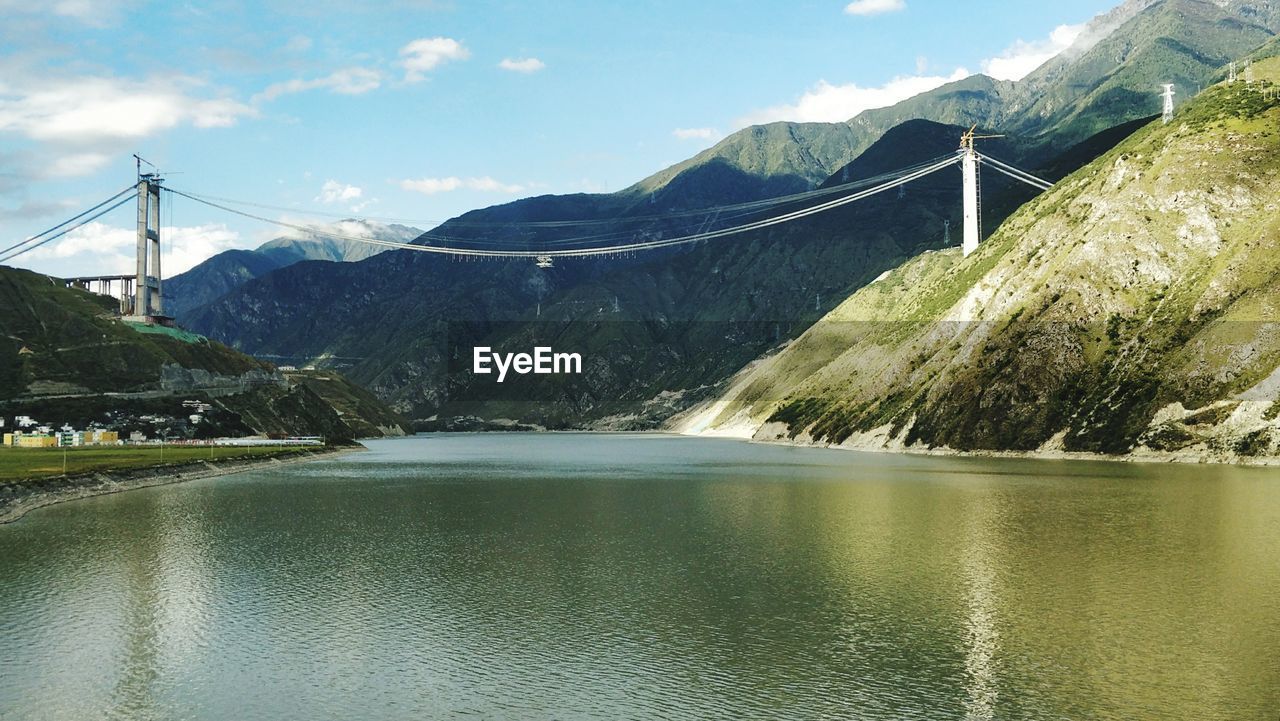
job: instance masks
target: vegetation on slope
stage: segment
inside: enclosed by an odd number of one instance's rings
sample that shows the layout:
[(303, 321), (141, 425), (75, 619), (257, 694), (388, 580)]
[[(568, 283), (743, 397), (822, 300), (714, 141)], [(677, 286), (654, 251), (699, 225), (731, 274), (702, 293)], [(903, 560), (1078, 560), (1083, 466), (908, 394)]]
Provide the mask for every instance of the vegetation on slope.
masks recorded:
[[(23, 270), (0, 268), (0, 418), (28, 415), (47, 425), (85, 428), (92, 424), (155, 434), (159, 429), (153, 422), (163, 422), (166, 429), (195, 437), (254, 434), (295, 435), (323, 435), (338, 440), (401, 432), (407, 424), (379, 402), (335, 373), (303, 377), (291, 382), (271, 365), (203, 337), (177, 330), (134, 326), (117, 320), (114, 299), (63, 286), (63, 281)], [(186, 423), (192, 411), (182, 405), (187, 400), (215, 406), (198, 425)]]
[[(1240, 84), (1214, 86), (1183, 109), (1169, 126), (1153, 123), (1013, 215), (973, 256), (961, 260), (955, 252), (925, 254), (855, 295), (778, 356), (759, 365), (717, 423), (738, 415), (775, 423), (762, 432), (853, 445), (918, 444), (966, 449), (1033, 449), (1047, 447), (1121, 454), (1140, 446), (1161, 450), (1203, 449), (1236, 454), (1270, 453), (1274, 447), (1271, 406), (1280, 385), (1268, 380), (1280, 363), (1280, 337), (1273, 322), (1280, 299), (1280, 263), (1273, 246), (1279, 232), (1280, 110), (1275, 97)], [(1257, 64), (1255, 74), (1273, 82), (1280, 74), (1280, 59)]]
[(0, 268), (0, 400), (27, 394), (77, 393), (142, 390), (156, 385), (164, 365), (174, 364), (222, 375), (239, 375), (253, 371), (268, 372), (271, 366), (213, 342), (191, 344), (165, 335), (142, 334), (114, 319), (115, 300), (81, 290), (65, 288), (60, 280), (23, 270)]

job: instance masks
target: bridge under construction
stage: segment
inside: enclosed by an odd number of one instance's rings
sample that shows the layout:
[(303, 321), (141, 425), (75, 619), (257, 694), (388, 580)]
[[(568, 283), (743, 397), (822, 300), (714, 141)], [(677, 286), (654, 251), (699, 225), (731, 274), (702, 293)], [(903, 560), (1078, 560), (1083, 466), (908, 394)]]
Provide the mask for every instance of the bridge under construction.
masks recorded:
[[(689, 231), (672, 237), (647, 237), (634, 233), (624, 236), (614, 233), (573, 236), (543, 242), (504, 245), (501, 241), (470, 247), (463, 240), (426, 232), (414, 244), (345, 234), (279, 220), (232, 206), (253, 204), (204, 196), (165, 186), (159, 172), (143, 173), (139, 157), (136, 182), (89, 209), (49, 229), (0, 250), (0, 264), (57, 240), (130, 202), (137, 203), (136, 268), (133, 274), (74, 277), (64, 279), (67, 285), (119, 298), (123, 318), (155, 324), (172, 324), (164, 312), (161, 261), (160, 194), (170, 193), (218, 210), (314, 236), (365, 243), (386, 248), (470, 258), (530, 259), (547, 268), (560, 258), (604, 257), (627, 255), (730, 237), (814, 216), (895, 189), (900, 195), (907, 184), (954, 166), (960, 166), (963, 203), (962, 251), (966, 257), (978, 249), (981, 238), (980, 167), (986, 167), (1043, 192), (1053, 184), (1013, 165), (979, 152), (974, 141), (998, 136), (976, 134), (976, 126), (963, 135), (957, 152), (892, 172), (800, 193), (748, 202), (660, 214), (592, 220), (540, 221), (490, 224), (507, 232), (516, 229), (566, 229), (624, 222), (657, 222), (690, 219)], [(716, 229), (717, 222), (743, 221)], [(467, 226), (466, 221), (453, 221), (452, 225)]]

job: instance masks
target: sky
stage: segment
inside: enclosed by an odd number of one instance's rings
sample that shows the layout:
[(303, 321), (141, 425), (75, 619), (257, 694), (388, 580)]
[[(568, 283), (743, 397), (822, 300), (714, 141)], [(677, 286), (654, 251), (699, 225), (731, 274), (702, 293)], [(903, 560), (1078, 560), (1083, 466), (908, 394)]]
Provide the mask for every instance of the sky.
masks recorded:
[[(348, 216), (392, 219), (425, 229), (459, 213), (536, 194), (617, 191), (752, 124), (781, 120), (839, 122), (977, 72), (1018, 80), (1072, 42), (1085, 22), (1118, 0), (1066, 0), (1054, 3), (986, 0), (706, 0), (699, 2), (388, 0), (246, 1), (0, 0), (0, 247), (7, 247), (85, 210), (135, 182), (135, 152), (157, 166), (173, 189), (273, 206), (246, 209), (281, 220), (307, 223)], [(225, 249), (253, 247), (284, 233), (275, 227), (167, 195), (162, 216), (165, 275), (173, 275)], [(9, 264), (59, 276), (132, 272), (135, 210), (130, 204)]]

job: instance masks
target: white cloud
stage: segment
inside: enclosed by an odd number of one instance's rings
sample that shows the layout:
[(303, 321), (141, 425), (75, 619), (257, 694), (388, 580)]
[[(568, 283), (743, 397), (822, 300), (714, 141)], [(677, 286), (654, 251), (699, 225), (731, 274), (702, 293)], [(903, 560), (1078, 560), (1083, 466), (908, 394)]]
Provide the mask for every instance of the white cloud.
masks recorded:
[(7, 74), (0, 84), (0, 136), (21, 136), (37, 144), (29, 154), (41, 160), (26, 162), (23, 173), (40, 178), (83, 176), (97, 171), (116, 156), (137, 147), (137, 141), (180, 126), (203, 128), (227, 127), (256, 114), (255, 108), (231, 98), (210, 93), (201, 80), (182, 76), (158, 76), (143, 81), (101, 76), (51, 77), (36, 73)]
[(949, 76), (906, 76), (898, 77), (879, 87), (862, 87), (856, 84), (834, 85), (823, 80), (792, 104), (780, 105), (753, 112), (738, 120), (737, 127), (780, 121), (809, 122), (843, 122), (866, 110), (888, 106), (943, 85), (969, 76), (969, 72), (961, 67)]
[[(58, 260), (60, 268), (70, 261), (78, 268), (103, 274), (128, 273), (134, 270), (136, 245), (136, 229), (119, 227), (94, 222), (77, 229), (58, 241), (32, 251), (24, 256), (24, 261), (37, 263), (41, 260)], [(221, 224), (207, 224), (198, 226), (166, 226), (161, 228), (162, 248), (162, 272), (165, 277), (171, 277), (187, 270), (211, 256), (229, 249), (244, 246), (238, 233)]]
[(83, 77), (61, 81), (45, 81), (24, 89), (0, 88), (0, 132), (17, 132), (34, 140), (59, 143), (90, 144), (140, 138), (184, 124), (202, 128), (231, 126), (240, 118), (254, 113), (253, 108), (228, 98), (200, 98), (190, 91), (200, 83), (186, 78), (141, 82), (101, 77)]
[(404, 179), (400, 183), (400, 188), (429, 195), (445, 192), (450, 192), (463, 187), (463, 180), (457, 177), (449, 177), (445, 178)]
[(846, 6), (844, 12), (851, 15), (867, 16), (901, 11), (906, 9), (905, 0), (855, 0)]
[(315, 198), (315, 202), (322, 202), (328, 204), (344, 202), (359, 199), (363, 194), (362, 188), (356, 186), (340, 183), (331, 179), (323, 184), (319, 195)]
[(711, 140), (721, 138), (721, 133), (717, 130), (713, 128), (678, 128), (672, 131), (672, 135), (681, 140)]
[(48, 14), (60, 19), (71, 19), (92, 27), (106, 27), (116, 23), (122, 14), (138, 3), (131, 0), (58, 0), (54, 2), (30, 2), (30, 0), (0, 0), (0, 13)]
[(327, 89), (334, 93), (352, 95), (362, 94), (378, 88), (381, 83), (381, 74), (376, 70), (360, 67), (351, 67), (336, 71), (327, 76), (310, 80), (296, 79), (273, 84), (254, 97), (254, 101), (263, 100), (272, 100), (281, 96), (316, 89)]
[(520, 59), (504, 58), (498, 65), (499, 68), (510, 71), (528, 74), (534, 73), (545, 68), (545, 64), (540, 59), (531, 57)]
[(399, 184), (402, 189), (431, 195), (465, 189), (483, 192), (494, 192), (512, 194), (523, 192), (526, 187), (516, 184), (506, 184), (487, 176), (482, 177), (462, 178), (456, 177), (409, 179), (402, 180)]
[(91, 174), (106, 165), (111, 159), (111, 155), (95, 152), (69, 154), (54, 158), (52, 162), (39, 168), (41, 177), (48, 178), (77, 177)]
[(1019, 80), (1072, 45), (1085, 29), (1085, 24), (1077, 25), (1060, 25), (1053, 30), (1048, 38), (1033, 42), (1027, 42), (1020, 39), (998, 56), (982, 62), (983, 72), (993, 78), (1005, 80)]
[(422, 81), (426, 73), (446, 62), (467, 59), (471, 54), (458, 40), (442, 37), (416, 39), (403, 47), (399, 52), (402, 59), (401, 66), (406, 70), (405, 81), (410, 83)]
[[(328, 233), (365, 238), (392, 239), (397, 233), (384, 223), (365, 219), (345, 219), (329, 223), (317, 224), (311, 219), (286, 215), (281, 217), (282, 221), (298, 226), (304, 229), (293, 228), (285, 229), (272, 228), (264, 238), (264, 242), (279, 237), (313, 240), (324, 237), (323, 233)], [(413, 234), (407, 239), (411, 240), (417, 234)]]
[[(224, 224), (207, 224), (199, 226), (161, 228), (161, 234), (164, 251), (162, 262), (163, 273), (169, 277), (182, 273), (216, 254), (230, 249), (245, 246), (241, 242), (239, 233), (229, 229)], [(129, 255), (130, 260), (136, 263), (133, 255)]]

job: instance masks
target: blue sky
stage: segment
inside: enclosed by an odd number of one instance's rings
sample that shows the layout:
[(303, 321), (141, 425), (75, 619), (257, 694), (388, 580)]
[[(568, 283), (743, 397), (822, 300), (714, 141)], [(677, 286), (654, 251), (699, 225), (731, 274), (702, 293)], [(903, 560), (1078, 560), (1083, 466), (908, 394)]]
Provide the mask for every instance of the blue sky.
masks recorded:
[[(839, 121), (972, 72), (1017, 78), (1070, 42), (1079, 25), (1114, 5), (1114, 0), (1037, 3), (984, 0), (801, 0), (794, 2), (467, 2), (463, 0), (146, 2), (125, 0), (0, 1), (0, 247), (7, 246), (102, 200), (133, 181), (135, 151), (168, 172), (172, 188), (290, 208), (263, 212), (279, 218), (319, 221), (308, 212), (410, 219), (421, 228), (467, 210), (535, 194), (615, 191), (710, 145), (745, 124), (775, 120)], [(178, 199), (165, 209), (167, 274), (227, 248), (251, 247), (280, 234), (278, 230)], [(127, 207), (13, 264), (57, 275), (126, 272), (130, 267), (132, 208)]]

